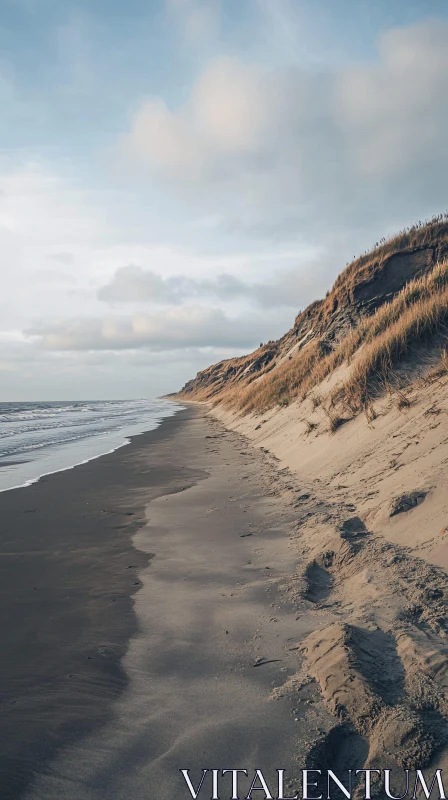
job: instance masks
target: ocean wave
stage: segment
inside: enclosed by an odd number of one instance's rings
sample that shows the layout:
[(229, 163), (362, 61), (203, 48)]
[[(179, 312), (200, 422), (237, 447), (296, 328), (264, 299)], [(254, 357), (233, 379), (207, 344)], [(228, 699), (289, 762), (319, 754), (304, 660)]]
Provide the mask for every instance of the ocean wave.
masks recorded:
[(163, 407), (160, 401), (137, 400), (133, 401), (79, 401), (71, 403), (54, 402), (42, 403), (0, 403), (0, 459), (13, 456), (18, 456), (47, 448), (75, 442), (87, 438), (113, 434), (145, 422), (153, 423), (155, 417)]
[(98, 457), (107, 452), (111, 452), (129, 441), (130, 437), (155, 428), (164, 417), (173, 415), (180, 406), (165, 400), (122, 400), (118, 401), (80, 401), (69, 403), (59, 401), (31, 403), (0, 403), (0, 491), (27, 485), (36, 481), (40, 476), (67, 469)]
[(0, 403), (0, 424), (7, 422), (15, 422), (19, 420), (46, 419), (44, 418), (55, 417), (68, 414), (91, 413), (96, 414), (103, 408), (109, 411), (111, 407), (115, 407), (119, 413), (132, 413), (133, 409), (138, 408), (147, 401), (98, 401), (96, 402), (56, 403), (52, 402), (44, 403), (19, 403), (15, 404), (7, 403)]

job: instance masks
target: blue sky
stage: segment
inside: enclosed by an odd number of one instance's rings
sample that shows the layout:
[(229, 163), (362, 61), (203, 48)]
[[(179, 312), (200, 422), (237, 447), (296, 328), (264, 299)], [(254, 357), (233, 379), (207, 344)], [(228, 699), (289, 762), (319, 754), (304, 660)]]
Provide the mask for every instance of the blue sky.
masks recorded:
[(175, 389), (200, 368), (282, 334), (290, 326), (298, 310), (324, 293), (349, 259), (381, 237), (414, 220), (445, 209), (448, 159), (445, 148), (448, 10), (445, 0), (376, 0), (161, 0), (157, 2), (105, 0), (3, 0), (0, 16), (0, 234), (4, 291), (0, 300), (0, 399), (150, 396)]

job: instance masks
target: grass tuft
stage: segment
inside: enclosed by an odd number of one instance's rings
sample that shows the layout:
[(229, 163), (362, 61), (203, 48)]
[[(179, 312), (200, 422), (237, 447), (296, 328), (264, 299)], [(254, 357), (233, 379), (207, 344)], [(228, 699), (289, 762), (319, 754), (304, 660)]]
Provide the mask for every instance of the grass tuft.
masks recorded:
[(363, 347), (354, 364), (348, 379), (332, 392), (332, 401), (346, 403), (357, 412), (369, 402), (386, 388), (387, 382), (394, 373), (395, 368), (419, 346), (426, 342), (430, 342), (436, 335), (446, 336), (448, 329), (448, 287), (441, 292), (433, 294), (425, 299), (419, 299), (412, 305), (394, 322)]

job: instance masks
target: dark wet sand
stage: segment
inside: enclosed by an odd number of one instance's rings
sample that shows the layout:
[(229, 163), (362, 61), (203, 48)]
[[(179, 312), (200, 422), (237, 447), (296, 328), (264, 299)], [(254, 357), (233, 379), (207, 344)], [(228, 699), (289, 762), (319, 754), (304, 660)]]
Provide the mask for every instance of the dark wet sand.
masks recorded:
[(110, 719), (112, 703), (126, 687), (127, 679), (120, 663), (130, 639), (138, 627), (131, 597), (138, 587), (138, 572), (149, 562), (149, 556), (133, 548), (132, 535), (144, 521), (144, 504), (157, 495), (194, 479), (194, 470), (186, 470), (174, 462), (151, 458), (162, 441), (169, 445), (191, 413), (182, 410), (176, 416), (167, 418), (159, 428), (137, 437), (126, 447), (68, 471), (48, 476), (32, 486), (0, 493), (0, 630), (2, 655), (0, 661), (0, 798), (18, 798), (34, 774), (63, 746)]
[[(300, 755), (298, 726), (293, 713), (294, 698), (286, 692), (274, 700), (269, 694), (298, 669), (294, 642), (306, 632), (278, 590), (284, 576), (294, 569), (294, 553), (289, 549), (290, 519), (278, 498), (267, 497), (268, 472), (254, 452), (246, 450), (245, 442), (193, 407), (167, 420), (154, 432), (135, 438), (129, 447), (28, 488), (0, 494), (0, 518), (4, 521), (1, 595), (2, 630), (7, 656), (1, 666), (4, 709), (0, 722), (3, 797), (42, 800), (166, 800), (190, 796), (178, 770), (190, 767), (196, 779), (202, 768), (261, 768), (272, 777), (278, 767), (294, 772)], [(230, 786), (224, 785), (221, 796), (230, 796)], [(260, 657), (270, 663), (254, 667)]]

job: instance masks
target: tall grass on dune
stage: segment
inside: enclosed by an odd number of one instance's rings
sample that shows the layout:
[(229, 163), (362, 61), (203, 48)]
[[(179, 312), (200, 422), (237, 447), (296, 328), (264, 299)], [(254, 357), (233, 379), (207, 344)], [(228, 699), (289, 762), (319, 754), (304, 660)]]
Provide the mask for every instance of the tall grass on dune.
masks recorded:
[(342, 387), (333, 392), (332, 401), (342, 400), (353, 408), (360, 408), (380, 382), (379, 376), (384, 381), (398, 363), (409, 353), (411, 346), (420, 344), (438, 334), (445, 334), (447, 330), (446, 310), (448, 302), (448, 261), (435, 266), (432, 271), (408, 283), (394, 299), (380, 307), (371, 317), (364, 318), (329, 354), (323, 342), (317, 339), (311, 340), (298, 352), (255, 381), (236, 390), (234, 386), (228, 395), (224, 392), (221, 399), (229, 406), (246, 413), (264, 411), (278, 404), (286, 404), (297, 398), (303, 399), (338, 367), (345, 363), (351, 363), (357, 354), (350, 376)]
[(425, 342), (430, 342), (436, 335), (440, 335), (448, 340), (448, 287), (442, 293), (418, 300), (404, 312), (402, 316), (381, 333), (362, 350), (353, 366), (350, 376), (342, 385), (334, 390), (331, 398), (332, 402), (342, 402), (354, 411), (359, 411), (368, 404), (372, 396), (384, 386), (399, 363)]

